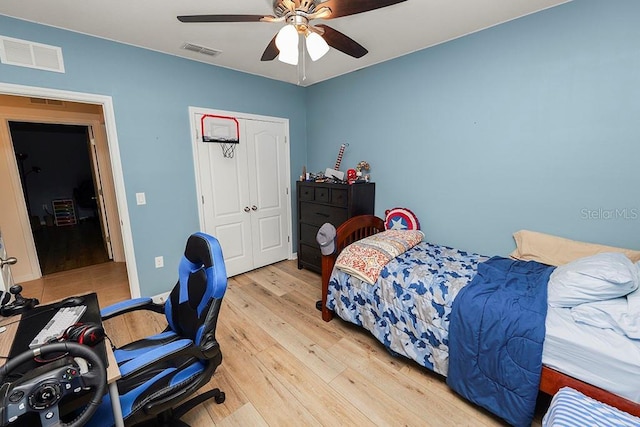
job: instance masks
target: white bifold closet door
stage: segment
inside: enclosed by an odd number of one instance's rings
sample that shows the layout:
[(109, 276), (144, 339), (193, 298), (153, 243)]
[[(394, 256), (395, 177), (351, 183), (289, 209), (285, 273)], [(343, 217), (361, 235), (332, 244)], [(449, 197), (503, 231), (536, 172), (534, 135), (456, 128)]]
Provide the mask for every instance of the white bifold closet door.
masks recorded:
[[(195, 147), (196, 165), (201, 206), (200, 212), (203, 231), (216, 237), (221, 244), (228, 276), (232, 276), (289, 258), (290, 249), (290, 216), (288, 158), (285, 123), (239, 118), (240, 138), (233, 157), (225, 158), (219, 143), (202, 141), (201, 134), (196, 138)], [(202, 115), (195, 113), (194, 124), (199, 125)]]

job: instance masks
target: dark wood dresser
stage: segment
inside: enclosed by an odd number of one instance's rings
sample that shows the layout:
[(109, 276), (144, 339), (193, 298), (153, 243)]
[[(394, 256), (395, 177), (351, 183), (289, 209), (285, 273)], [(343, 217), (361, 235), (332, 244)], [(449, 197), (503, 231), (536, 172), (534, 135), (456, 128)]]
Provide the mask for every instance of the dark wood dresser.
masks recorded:
[(298, 268), (306, 268), (321, 273), (321, 254), (319, 246), (316, 241), (316, 235), (319, 229), (323, 224), (328, 222), (337, 227), (351, 217), (366, 214), (374, 214), (375, 192), (375, 183), (362, 183), (353, 185), (297, 181), (298, 240)]

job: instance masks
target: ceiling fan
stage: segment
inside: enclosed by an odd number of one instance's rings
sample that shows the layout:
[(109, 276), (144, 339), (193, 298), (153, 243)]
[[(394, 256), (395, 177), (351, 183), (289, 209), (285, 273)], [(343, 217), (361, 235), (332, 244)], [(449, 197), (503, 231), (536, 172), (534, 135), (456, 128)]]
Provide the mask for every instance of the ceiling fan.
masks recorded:
[(304, 36), (308, 53), (313, 61), (321, 57), (329, 50), (329, 46), (355, 58), (360, 58), (368, 53), (367, 49), (346, 35), (324, 24), (313, 25), (309, 22), (315, 19), (332, 19), (352, 15), (385, 7), (400, 3), (407, 0), (273, 0), (274, 15), (247, 15), (229, 14), (177, 16), (178, 20), (185, 23), (222, 23), (245, 22), (283, 22), (287, 24), (276, 34), (267, 46), (261, 58), (262, 61), (270, 61), (278, 57), (281, 61), (294, 65), (298, 64), (298, 46), (300, 33)]

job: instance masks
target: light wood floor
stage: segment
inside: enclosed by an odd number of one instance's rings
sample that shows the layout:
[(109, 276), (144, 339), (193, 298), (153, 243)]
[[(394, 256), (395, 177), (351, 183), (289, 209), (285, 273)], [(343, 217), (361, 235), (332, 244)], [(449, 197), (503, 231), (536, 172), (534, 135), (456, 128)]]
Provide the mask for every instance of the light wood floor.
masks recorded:
[[(294, 261), (283, 262), (230, 278), (221, 310), (216, 335), (225, 358), (210, 383), (204, 389), (219, 387), (226, 393), (226, 400), (221, 406), (209, 401), (187, 413), (183, 420), (194, 426), (400, 426), (499, 426), (505, 424), (487, 412), (461, 399), (446, 386), (443, 378), (402, 357), (393, 357), (368, 332), (338, 319), (324, 323), (315, 307), (315, 302), (320, 296), (320, 276), (306, 270), (298, 270)], [(41, 295), (43, 301), (88, 291), (97, 291), (102, 306), (129, 297), (125, 270), (117, 264), (108, 263), (78, 270), (80, 280), (73, 279), (74, 271), (54, 275), (55, 291), (46, 284)], [(159, 331), (165, 326), (163, 316), (152, 313), (133, 313), (108, 321), (105, 325), (110, 337), (116, 345)], [(25, 285), (25, 295), (39, 288), (30, 282)], [(533, 426), (539, 426), (541, 414), (537, 414)]]
[(61, 299), (71, 295), (77, 295), (96, 291), (101, 308), (130, 298), (129, 285), (125, 263), (106, 262), (99, 264), (46, 275), (39, 279), (21, 283), (23, 287), (22, 296), (33, 298), (38, 298), (41, 303), (45, 303)]

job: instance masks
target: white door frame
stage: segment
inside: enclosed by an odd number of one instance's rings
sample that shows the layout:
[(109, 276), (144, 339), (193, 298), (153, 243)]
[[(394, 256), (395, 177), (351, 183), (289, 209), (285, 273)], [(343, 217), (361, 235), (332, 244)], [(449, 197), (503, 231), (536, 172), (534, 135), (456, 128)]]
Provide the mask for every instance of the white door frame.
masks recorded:
[[(288, 235), (293, 237), (292, 230), (292, 216), (291, 197), (292, 191), (291, 187), (290, 162), (290, 148), (289, 125), (289, 120), (285, 118), (266, 116), (237, 112), (190, 106), (189, 109), (189, 120), (191, 125), (195, 114), (207, 114), (234, 117), (238, 119), (255, 120), (280, 123), (284, 124), (286, 142), (285, 146), (286, 160), (286, 165), (285, 169), (288, 194), (287, 201), (287, 208), (289, 220), (287, 225)], [(200, 169), (197, 154), (198, 151), (197, 146), (198, 140), (201, 136), (199, 130), (197, 126), (191, 126), (191, 132), (192, 150), (194, 167), (196, 184), (197, 198), (196, 202), (198, 207), (199, 225), (200, 230), (204, 230), (205, 225), (204, 216), (204, 207), (202, 201), (202, 189), (200, 179)], [(293, 254), (292, 250), (293, 244), (293, 238), (290, 238), (288, 244), (288, 259), (293, 259)]]
[(0, 82), (0, 94), (52, 99), (101, 105), (103, 110), (113, 177), (118, 211), (120, 219), (127, 272), (131, 297), (135, 298), (141, 296), (137, 270), (130, 222), (128, 211), (124, 179), (116, 129), (116, 124), (112, 98), (109, 96), (61, 90), (4, 83)]

